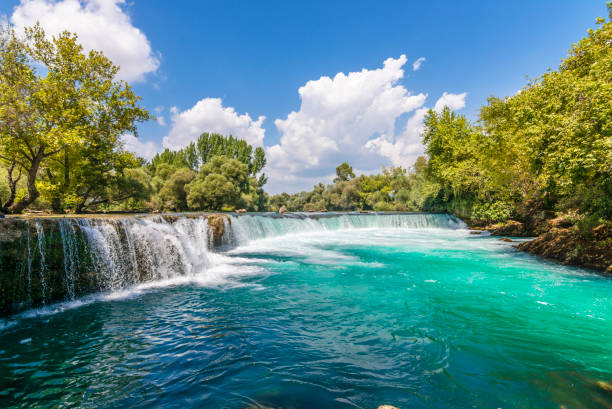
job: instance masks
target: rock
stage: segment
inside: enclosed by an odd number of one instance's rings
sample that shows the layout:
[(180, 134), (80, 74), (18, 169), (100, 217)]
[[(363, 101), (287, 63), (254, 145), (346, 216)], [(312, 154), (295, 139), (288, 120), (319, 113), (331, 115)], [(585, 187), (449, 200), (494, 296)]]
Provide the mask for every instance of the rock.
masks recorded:
[(245, 213), (248, 211), (245, 209), (240, 209), (236, 210), (236, 213)]
[(612, 239), (612, 229), (611, 227), (606, 225), (607, 224), (603, 224), (593, 229), (593, 235), (596, 240), (604, 241), (605, 240)]
[(572, 222), (567, 218), (563, 217), (558, 217), (553, 219), (552, 218), (549, 222), (549, 223), (552, 228), (567, 228), (572, 226)]
[(7, 219), (0, 224), (0, 242), (12, 242), (21, 238), (23, 234), (23, 227), (21, 226), (22, 222), (16, 219)]
[(591, 238), (587, 238), (581, 235), (577, 230), (564, 228), (552, 228), (546, 233), (531, 241), (520, 243), (517, 248), (524, 251), (558, 261), (564, 264), (573, 265), (595, 269), (607, 273), (612, 273), (612, 227), (605, 225), (601, 225), (593, 230), (593, 234)]
[(213, 214), (207, 216), (208, 224), (209, 228), (213, 235), (213, 241), (215, 245), (221, 244), (223, 235), (225, 229), (225, 225), (224, 221), (227, 216), (220, 214)]
[(596, 384), (599, 389), (608, 393), (612, 393), (612, 382), (598, 381), (597, 380)]
[(278, 212), (282, 214), (287, 213), (288, 211), (286, 206), (284, 205), (282, 205), (279, 210)]
[(482, 231), (478, 230), (470, 230), (470, 234), (474, 235), (478, 235), (482, 234)]
[(499, 239), (499, 240), (506, 242), (512, 242), (514, 241), (508, 238), (504, 237)]
[(498, 224), (492, 225), (487, 227), (486, 230), (490, 231), (491, 235), (498, 236), (507, 236), (522, 237), (527, 235), (527, 232), (523, 223), (518, 222), (513, 220), (510, 220), (502, 224)]

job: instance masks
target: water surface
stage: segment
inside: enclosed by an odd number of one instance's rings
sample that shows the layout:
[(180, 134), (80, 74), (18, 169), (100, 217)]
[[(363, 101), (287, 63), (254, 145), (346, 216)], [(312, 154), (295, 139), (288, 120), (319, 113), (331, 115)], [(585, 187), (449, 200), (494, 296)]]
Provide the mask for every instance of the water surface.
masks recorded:
[(272, 219), (240, 219), (231, 224), (239, 245), (220, 254), (207, 254), (210, 260), (191, 274), (30, 311), (0, 322), (0, 406), (5, 407), (269, 408), (374, 408), (385, 402), (401, 408), (612, 408), (612, 396), (597, 383), (612, 380), (612, 281), (587, 271), (555, 265), (521, 253), (495, 238), (474, 236), (452, 220), (417, 224), (378, 223), (381, 227), (325, 221), (294, 221), (293, 225)]

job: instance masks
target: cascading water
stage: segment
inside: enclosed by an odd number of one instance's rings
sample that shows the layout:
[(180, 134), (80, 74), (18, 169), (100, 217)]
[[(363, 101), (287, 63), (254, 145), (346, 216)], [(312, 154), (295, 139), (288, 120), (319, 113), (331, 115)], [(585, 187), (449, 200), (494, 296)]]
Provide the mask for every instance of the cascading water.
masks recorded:
[(26, 233), (25, 231), (26, 239), (26, 259), (27, 281), (27, 293), (28, 301), (31, 302), (32, 294), (31, 295), (32, 281), (32, 265), (31, 242), (30, 224), (29, 220), (26, 224)]
[(71, 220), (59, 220), (59, 228), (62, 241), (62, 246), (64, 257), (64, 264), (65, 278), (64, 282), (69, 299), (75, 299), (75, 278), (79, 265), (78, 252), (74, 227)]
[(41, 223), (37, 221), (35, 223), (35, 227), (37, 234), (38, 249), (40, 257), (40, 273), (41, 289), (42, 303), (46, 305), (48, 291), (46, 277), (46, 271), (47, 269), (45, 255), (46, 251), (46, 247), (44, 229)]
[(204, 272), (210, 264), (208, 253), (208, 231), (206, 219), (202, 217), (194, 218), (182, 218), (170, 223), (161, 217), (113, 220), (98, 219), (92, 220), (80, 219), (75, 221), (86, 240), (94, 269), (98, 277), (98, 286), (103, 290), (115, 290), (141, 282), (172, 278), (177, 276), (198, 274)]
[(247, 215), (231, 216), (231, 239), (236, 244), (243, 244), (251, 240), (293, 234), (309, 232), (375, 228), (420, 229), (465, 229), (466, 225), (463, 221), (447, 214), (418, 214), (319, 214), (315, 215), (299, 214), (293, 214), (284, 216), (266, 215)]
[(223, 216), (219, 215), (169, 215), (133, 217), (37, 219), (31, 226), (28, 219), (24, 228), (23, 261), (20, 268), (25, 279), (23, 296), (13, 292), (13, 299), (6, 301), (1, 310), (4, 314), (51, 302), (72, 300), (93, 292), (118, 290), (144, 282), (172, 279), (176, 277), (205, 277), (219, 256), (211, 253), (216, 245), (225, 249), (243, 245), (254, 240), (287, 235), (345, 230), (383, 228), (406, 229), (460, 229), (465, 227), (462, 221), (445, 214), (294, 214), (284, 215), (272, 214)]

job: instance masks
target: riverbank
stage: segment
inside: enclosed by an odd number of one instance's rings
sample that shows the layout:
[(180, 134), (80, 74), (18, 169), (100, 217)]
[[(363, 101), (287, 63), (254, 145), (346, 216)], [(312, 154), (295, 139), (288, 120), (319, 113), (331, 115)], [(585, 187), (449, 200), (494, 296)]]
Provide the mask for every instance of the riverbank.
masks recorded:
[(465, 221), (471, 229), (477, 231), (486, 231), (493, 235), (507, 238), (518, 237), (536, 237), (532, 240), (519, 243), (516, 248), (522, 251), (564, 264), (591, 269), (612, 275), (612, 226), (602, 224), (583, 233), (567, 219), (559, 218), (545, 220), (537, 223), (527, 224), (512, 220), (497, 224), (483, 226), (479, 223), (468, 220)]

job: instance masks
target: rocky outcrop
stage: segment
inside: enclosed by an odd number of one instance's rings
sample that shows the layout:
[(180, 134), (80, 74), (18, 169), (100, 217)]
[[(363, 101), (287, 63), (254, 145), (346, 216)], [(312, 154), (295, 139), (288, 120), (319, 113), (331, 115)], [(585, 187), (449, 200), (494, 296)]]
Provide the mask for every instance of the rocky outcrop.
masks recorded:
[[(216, 247), (228, 243), (230, 220), (226, 214), (187, 213), (183, 214), (140, 215), (119, 216), (115, 215), (98, 215), (87, 217), (10, 217), (0, 220), (0, 316), (9, 315), (26, 309), (56, 302), (70, 300), (95, 292), (157, 279), (156, 270), (163, 271), (155, 266), (171, 265), (180, 274), (187, 274), (183, 263), (189, 255), (182, 246), (181, 241), (169, 239), (159, 232), (177, 223), (185, 235), (196, 234), (198, 225), (186, 223), (184, 219), (200, 220), (205, 216), (208, 226), (209, 246)], [(164, 248), (149, 248), (156, 239)], [(148, 218), (152, 223), (138, 223)], [(149, 234), (160, 234), (149, 240)]]
[(507, 221), (499, 224), (491, 225), (484, 229), (487, 230), (494, 236), (502, 236), (523, 237), (527, 237), (531, 235), (529, 231), (526, 229), (524, 224), (520, 222), (512, 220)]
[(282, 205), (279, 210), (278, 212), (281, 214), (287, 213), (288, 211), (286, 206), (284, 205)]
[[(61, 218), (6, 218), (0, 221), (0, 316), (49, 302), (66, 299), (70, 292), (77, 296), (87, 293), (92, 281), (93, 269), (86, 243), (78, 232), (78, 225), (73, 239), (70, 243), (70, 250), (85, 255), (79, 267), (82, 273), (74, 276), (73, 285), (69, 288), (63, 284), (66, 268), (60, 222)], [(44, 237), (38, 234), (44, 230)], [(44, 272), (40, 270), (44, 264)]]
[(223, 236), (225, 232), (225, 227), (227, 223), (228, 227), (230, 222), (228, 216), (221, 214), (212, 214), (207, 216), (208, 226), (213, 238), (213, 242), (216, 247), (222, 243)]
[(537, 210), (532, 210), (523, 222), (512, 220), (483, 227), (478, 221), (468, 219), (466, 222), (471, 228), (470, 234), (480, 234), (487, 231), (493, 236), (503, 236), (502, 241), (512, 241), (509, 237), (538, 237), (531, 241), (521, 243), (516, 247), (521, 250), (569, 265), (589, 268), (612, 274), (612, 227), (604, 224), (594, 229), (592, 233), (586, 236), (580, 233), (569, 216), (555, 217), (548, 212)]
[(592, 237), (584, 237), (577, 229), (571, 228), (561, 228), (555, 227), (531, 241), (519, 244), (517, 248), (532, 254), (539, 255), (551, 259), (556, 260), (564, 264), (590, 268), (612, 274), (612, 227), (605, 225), (601, 225), (593, 230)]

